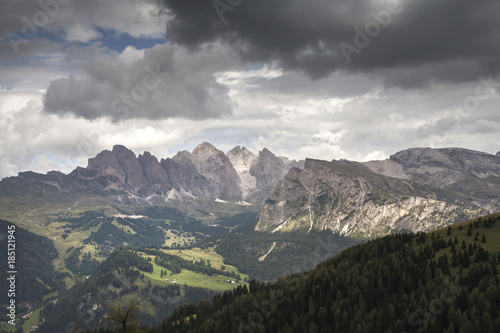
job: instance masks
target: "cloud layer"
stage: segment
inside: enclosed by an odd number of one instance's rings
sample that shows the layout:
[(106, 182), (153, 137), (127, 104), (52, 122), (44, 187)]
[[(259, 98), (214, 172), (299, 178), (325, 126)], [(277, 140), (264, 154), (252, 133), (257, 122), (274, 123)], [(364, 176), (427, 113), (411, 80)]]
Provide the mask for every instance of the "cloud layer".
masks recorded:
[(230, 2), (195, 0), (187, 2), (182, 0), (164, 0), (164, 4), (173, 16), (167, 26), (167, 36), (174, 41), (192, 47), (219, 40), (227, 42), (240, 52), (245, 59), (264, 62), (275, 61), (285, 70), (299, 70), (314, 78), (322, 77), (336, 71), (365, 72), (377, 77), (382, 77), (387, 84), (409, 87), (422, 86), (434, 82), (463, 82), (476, 80), (479, 75), (496, 75), (500, 69), (500, 45), (498, 41), (500, 36), (499, 1), (481, 0), (472, 2), (467, 0), (418, 0), (373, 0), (276, 0), (271, 2), (264, 0), (243, 0)]
[(265, 147), (276, 153), (294, 158), (346, 159), (357, 160), (383, 159), (400, 150), (418, 146), (441, 147), (455, 146), (495, 153), (500, 150), (498, 140), (500, 92), (499, 58), (500, 40), (499, 2), (494, 0), (279, 0), (161, 0), (43, 0), (5, 0), (0, 3), (0, 178), (28, 170), (44, 172), (54, 169), (69, 172), (78, 165), (85, 166), (88, 158), (116, 144), (124, 144), (138, 154), (146, 150), (160, 157), (170, 156), (182, 149), (192, 150), (199, 142), (209, 141), (225, 151), (242, 144), (256, 153)]
[(144, 51), (129, 48), (120, 54), (112, 52), (106, 53), (97, 46), (81, 51), (70, 52), (73, 60), (80, 59), (78, 76), (73, 74), (66, 78), (61, 78), (51, 82), (44, 97), (44, 106), (46, 111), (53, 114), (72, 114), (87, 119), (106, 117), (116, 121), (137, 118), (154, 120), (174, 117), (200, 120), (210, 118), (215, 118), (232, 114), (233, 103), (228, 96), (228, 88), (216, 82), (214, 73), (235, 64), (231, 56), (222, 48), (201, 49), (195, 52), (190, 52), (173, 44), (163, 44)]

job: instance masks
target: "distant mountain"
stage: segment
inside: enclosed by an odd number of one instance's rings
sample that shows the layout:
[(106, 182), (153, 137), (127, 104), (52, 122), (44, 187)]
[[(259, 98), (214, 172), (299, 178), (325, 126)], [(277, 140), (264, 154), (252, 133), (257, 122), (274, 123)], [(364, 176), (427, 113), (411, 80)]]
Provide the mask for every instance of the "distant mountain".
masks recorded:
[[(415, 148), (402, 151), (392, 155), (388, 160), (363, 163), (371, 170), (380, 174), (392, 177), (411, 180), (424, 184), (450, 190), (480, 199), (487, 199), (491, 196), (498, 196), (500, 184), (500, 156), (481, 152), (458, 148), (433, 149), (429, 148)], [(483, 201), (479, 205), (491, 211), (498, 207), (497, 203)]]
[(271, 152), (266, 148), (259, 152), (258, 157), (246, 149), (245, 147), (241, 148), (238, 146), (229, 151), (227, 155), (231, 162), (235, 167), (240, 178), (242, 193), (244, 200), (252, 203), (263, 202), (270, 196), (274, 187), (286, 174), (292, 167), (302, 168), (305, 162), (301, 161), (290, 160), (285, 157), (278, 157)]
[(440, 226), (500, 210), (500, 156), (456, 148), (440, 149), (418, 148), (403, 151), (391, 156), (389, 160), (361, 163), (342, 160), (329, 162), (307, 159), (303, 170), (293, 168), (275, 188), (269, 200), (267, 200), (255, 229), (271, 232), (301, 230), (308, 232), (313, 228), (319, 230), (329, 229), (336, 233), (353, 237), (367, 238), (399, 231), (421, 231), (430, 230)]
[(44, 175), (32, 172), (22, 172), (16, 177), (5, 178), (0, 183), (0, 193), (9, 195), (35, 193), (55, 194), (62, 193), (96, 193), (118, 195), (117, 200), (124, 204), (127, 197), (136, 196), (157, 204), (159, 198), (164, 201), (187, 198), (195, 198), (216, 199), (233, 202), (247, 201), (251, 203), (263, 203), (269, 196), (274, 186), (281, 180), (291, 167), (299, 167), (304, 163), (276, 156), (267, 149), (262, 150), (257, 157), (245, 148), (236, 147), (226, 154), (209, 143), (205, 142), (196, 147), (192, 152), (180, 151), (174, 157), (159, 160), (148, 152), (137, 156), (129, 149), (121, 145), (115, 145), (112, 150), (104, 150), (88, 160), (87, 168), (78, 167), (68, 175), (55, 171), (50, 172)]
[(192, 153), (185, 151), (180, 152), (171, 159), (178, 163), (186, 170), (194, 174), (199, 174), (209, 181), (211, 186), (210, 191), (211, 196), (225, 200), (232, 201), (240, 201), (242, 198), (242, 192), (239, 186), (241, 182), (235, 169), (226, 155), (208, 142), (204, 142), (196, 147)]

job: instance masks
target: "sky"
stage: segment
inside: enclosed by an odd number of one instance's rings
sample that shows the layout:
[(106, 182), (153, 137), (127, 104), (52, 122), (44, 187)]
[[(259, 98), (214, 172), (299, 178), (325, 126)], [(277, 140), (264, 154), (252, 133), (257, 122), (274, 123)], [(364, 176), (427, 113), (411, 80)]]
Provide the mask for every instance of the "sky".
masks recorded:
[(496, 0), (186, 0), (0, 0), (0, 179), (30, 170), (43, 173), (54, 169), (68, 173), (77, 166), (87, 166), (87, 159), (116, 144), (123, 144), (138, 154), (147, 150), (159, 158), (170, 157), (180, 150), (191, 150), (206, 140), (225, 152), (238, 145), (257, 153), (265, 147), (277, 154), (291, 158), (346, 159), (358, 161), (385, 159), (396, 152), (413, 147), (459, 147), (493, 153), (500, 151), (500, 2)]

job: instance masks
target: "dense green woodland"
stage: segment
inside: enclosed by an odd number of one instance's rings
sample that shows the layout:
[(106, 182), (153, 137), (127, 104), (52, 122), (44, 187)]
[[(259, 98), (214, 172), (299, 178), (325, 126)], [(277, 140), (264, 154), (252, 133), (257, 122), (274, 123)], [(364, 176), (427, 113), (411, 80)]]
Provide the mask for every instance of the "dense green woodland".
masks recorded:
[[(57, 256), (57, 252), (52, 240), (36, 235), (16, 226), (14, 235), (16, 247), (15, 252), (15, 270), (22, 273), (16, 274), (16, 288), (15, 297), (18, 314), (27, 313), (30, 306), (35, 306), (43, 304), (43, 297), (48, 294), (57, 290), (61, 292), (65, 289), (64, 283), (62, 279), (65, 275), (55, 272), (52, 262)], [(8, 262), (7, 251), (8, 247), (7, 242), (7, 228), (11, 223), (4, 220), (0, 220), (0, 249), (5, 252), (0, 255), (0, 267), (2, 267), (2, 283), (0, 283), (0, 314), (4, 321), (7, 305), (10, 299), (8, 296), (8, 283), (6, 283)]]
[(211, 299), (216, 292), (207, 289), (177, 285), (161, 286), (155, 285), (139, 271), (152, 272), (153, 268), (152, 264), (129, 248), (124, 248), (115, 251), (96, 269), (90, 278), (74, 286), (54, 304), (50, 303), (44, 307), (42, 314), (45, 322), (38, 331), (50, 333), (68, 331), (73, 332), (75, 325), (81, 329), (88, 329), (94, 327), (105, 327), (110, 326), (103, 320), (109, 312), (111, 304), (122, 299), (137, 299), (141, 306), (155, 307), (153, 311), (145, 311), (143, 307), (140, 318), (144, 322), (153, 325), (159, 322), (158, 315), (163, 318), (177, 306), (184, 303), (188, 300), (195, 302), (205, 299)]
[[(313, 230), (309, 233), (278, 233), (256, 232), (254, 228), (254, 223), (234, 233), (226, 235), (216, 242), (216, 251), (224, 257), (224, 263), (238, 267), (239, 272), (249, 275), (253, 279), (261, 281), (275, 281), (278, 277), (312, 269), (319, 263), (338, 254), (344, 249), (359, 243), (359, 241), (346, 237), (333, 234), (329, 231), (319, 231)], [(263, 262), (257, 259), (270, 249), (274, 241), (278, 244)]]
[(202, 302), (198, 306), (190, 305), (180, 307), (159, 326), (149, 331), (154, 332), (335, 332), (500, 332), (500, 288), (498, 270), (500, 252), (490, 253), (486, 248), (496, 248), (500, 227), (500, 216), (479, 219), (473, 223), (463, 225), (461, 229), (456, 225), (447, 230), (430, 235), (424, 233), (391, 235), (346, 250), (336, 257), (319, 265), (312, 271), (283, 278), (272, 284), (252, 282), (249, 289), (241, 287), (233, 291), (215, 296), (212, 302)]

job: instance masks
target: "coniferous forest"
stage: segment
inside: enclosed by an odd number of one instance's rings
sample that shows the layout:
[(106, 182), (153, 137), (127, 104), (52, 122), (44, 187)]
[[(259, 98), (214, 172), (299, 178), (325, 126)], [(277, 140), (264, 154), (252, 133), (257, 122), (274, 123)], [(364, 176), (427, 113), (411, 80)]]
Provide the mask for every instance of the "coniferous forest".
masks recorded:
[(491, 217), (430, 234), (421, 233), (392, 235), (350, 248), (338, 256), (319, 265), (312, 271), (283, 278), (272, 284), (252, 282), (249, 288), (243, 287), (215, 296), (212, 302), (202, 302), (197, 306), (189, 305), (180, 307), (159, 326), (150, 332), (376, 332), (500, 332), (500, 289), (498, 271), (499, 253), (490, 253), (485, 247), (495, 248), (495, 244), (489, 244), (500, 227), (499, 217)]

